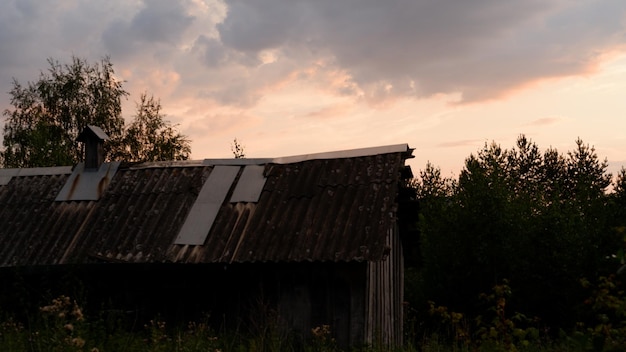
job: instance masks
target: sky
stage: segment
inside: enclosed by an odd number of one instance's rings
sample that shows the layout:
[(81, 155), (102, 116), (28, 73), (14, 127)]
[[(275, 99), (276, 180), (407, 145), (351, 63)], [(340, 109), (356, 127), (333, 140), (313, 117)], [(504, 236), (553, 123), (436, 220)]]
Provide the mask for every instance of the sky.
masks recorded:
[(523, 133), (543, 150), (552, 147), (563, 153), (573, 149), (577, 138), (594, 147), (599, 156), (609, 160), (609, 171), (616, 173), (626, 162), (626, 2), (622, 0), (269, 0), (115, 0), (101, 1), (79, 0), (2, 0), (0, 10), (0, 109), (10, 108), (8, 92), (15, 77), (22, 84), (36, 80), (50, 58), (69, 64), (73, 55), (93, 63), (108, 55), (130, 96), (123, 104), (123, 116), (130, 122), (141, 93), (146, 92), (160, 99), (166, 118), (192, 140), (192, 159), (233, 157), (231, 146), (235, 138), (244, 146), (246, 157), (277, 157), (406, 143), (416, 150), (410, 164), (415, 174), (429, 162), (441, 168), (443, 176), (457, 177), (467, 157), (493, 141), (505, 148), (513, 147), (518, 136)]

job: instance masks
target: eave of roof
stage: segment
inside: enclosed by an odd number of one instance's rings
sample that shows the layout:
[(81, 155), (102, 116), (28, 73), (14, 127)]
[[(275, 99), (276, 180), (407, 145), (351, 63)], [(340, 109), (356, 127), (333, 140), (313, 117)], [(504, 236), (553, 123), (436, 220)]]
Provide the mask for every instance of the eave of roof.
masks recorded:
[(71, 174), (73, 167), (69, 166), (62, 166), (60, 167), (52, 167), (30, 168), (12, 168), (4, 169), (0, 168), (0, 186), (8, 184), (12, 177), (34, 176), (53, 175)]

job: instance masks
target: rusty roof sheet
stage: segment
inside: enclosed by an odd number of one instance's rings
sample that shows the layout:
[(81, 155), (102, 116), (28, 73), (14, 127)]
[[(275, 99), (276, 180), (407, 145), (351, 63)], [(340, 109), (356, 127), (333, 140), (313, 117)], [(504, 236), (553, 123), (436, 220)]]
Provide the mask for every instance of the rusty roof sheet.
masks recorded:
[[(211, 263), (301, 261), (350, 261), (381, 260), (386, 256), (385, 239), (395, 222), (397, 189), (406, 158), (410, 157), (411, 150), (406, 145), (399, 147), (367, 150), (367, 156), (352, 152), (321, 157), (309, 156), (300, 158), (258, 159), (255, 163), (232, 159), (231, 165), (238, 165), (240, 170), (201, 245), (174, 244), (206, 181), (218, 165), (228, 165), (226, 159), (214, 164), (209, 161), (181, 163), (153, 163), (142, 165), (121, 165), (100, 200), (54, 201), (70, 176), (65, 168), (58, 173), (12, 174), (7, 184), (0, 186), (0, 267), (98, 262), (158, 262)], [(229, 201), (239, 182), (249, 177), (243, 176), (246, 165), (262, 165), (265, 179), (257, 202)]]

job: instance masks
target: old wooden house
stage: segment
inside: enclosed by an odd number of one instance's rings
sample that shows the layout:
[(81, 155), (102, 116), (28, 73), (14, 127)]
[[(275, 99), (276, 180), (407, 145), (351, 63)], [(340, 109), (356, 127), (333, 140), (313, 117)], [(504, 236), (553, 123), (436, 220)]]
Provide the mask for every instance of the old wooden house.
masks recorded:
[(0, 279), (7, 280), (18, 271), (22, 277), (38, 279), (38, 284), (28, 283), (31, 296), (45, 291), (44, 286), (78, 276), (94, 303), (98, 299), (127, 304), (140, 311), (159, 312), (169, 317), (190, 319), (189, 314), (206, 312), (223, 324), (263, 324), (271, 311), (277, 322), (307, 337), (314, 327), (328, 325), (339, 344), (346, 346), (377, 342), (393, 346), (402, 343), (403, 304), (403, 256), (397, 217), (399, 191), (411, 172), (405, 161), (413, 151), (405, 144), (290, 157), (259, 159), (222, 159), (129, 164), (104, 161), (100, 154), (106, 136), (97, 127), (89, 126), (81, 137), (86, 143), (86, 162), (75, 166), (25, 169), (0, 169)]

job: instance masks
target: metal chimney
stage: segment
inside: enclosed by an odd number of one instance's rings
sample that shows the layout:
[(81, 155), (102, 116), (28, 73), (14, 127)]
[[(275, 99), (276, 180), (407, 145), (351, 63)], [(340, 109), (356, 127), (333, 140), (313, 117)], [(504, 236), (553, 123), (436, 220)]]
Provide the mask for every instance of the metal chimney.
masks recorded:
[(85, 166), (85, 171), (92, 170), (90, 171), (96, 170), (97, 171), (104, 162), (104, 149), (103, 147), (104, 141), (109, 139), (108, 135), (99, 127), (91, 125), (87, 125), (79, 135), (76, 140), (85, 144), (84, 148), (85, 152), (84, 158)]

